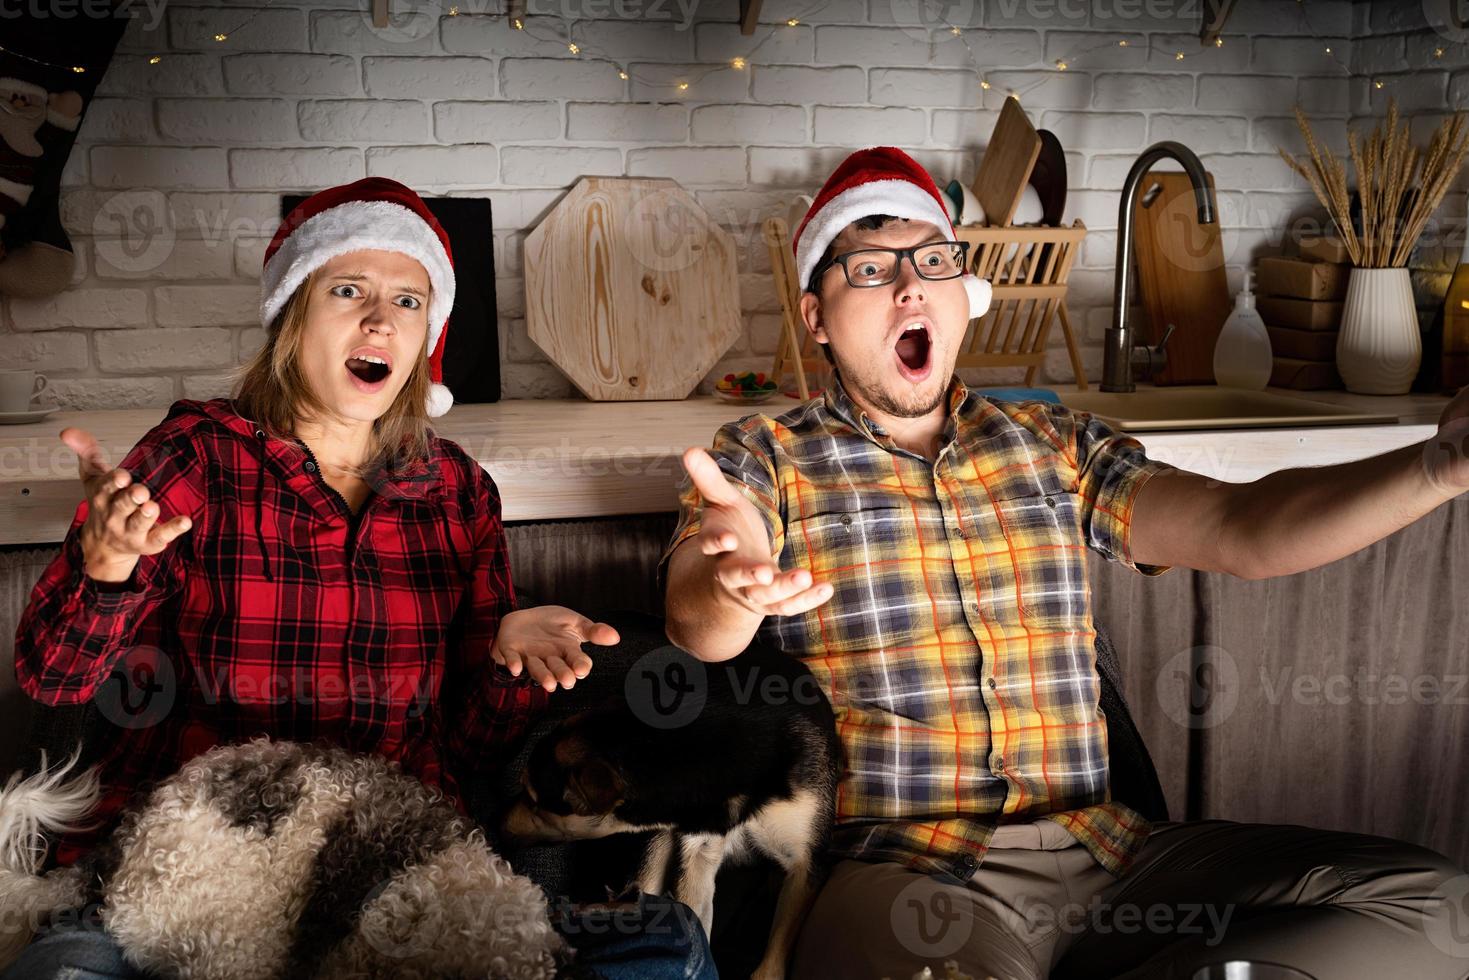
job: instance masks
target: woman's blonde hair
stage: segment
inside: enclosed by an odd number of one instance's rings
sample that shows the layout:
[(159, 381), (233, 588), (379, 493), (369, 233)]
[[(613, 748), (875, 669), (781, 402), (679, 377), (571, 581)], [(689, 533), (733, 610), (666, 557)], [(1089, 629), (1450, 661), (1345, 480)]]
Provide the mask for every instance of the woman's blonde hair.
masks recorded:
[[(238, 412), (261, 427), (270, 436), (283, 438), (293, 435), (297, 420), (318, 418), (332, 414), (316, 394), (302, 370), (299, 355), (311, 299), (318, 277), (314, 271), (295, 291), (268, 330), (267, 341), (239, 373), (231, 393)], [(408, 379), (387, 411), (373, 423), (373, 450), (363, 469), (368, 472), (381, 465), (396, 468), (410, 461), (427, 459), (430, 431), (426, 402), (430, 386), (428, 362), (424, 351), (419, 351)]]

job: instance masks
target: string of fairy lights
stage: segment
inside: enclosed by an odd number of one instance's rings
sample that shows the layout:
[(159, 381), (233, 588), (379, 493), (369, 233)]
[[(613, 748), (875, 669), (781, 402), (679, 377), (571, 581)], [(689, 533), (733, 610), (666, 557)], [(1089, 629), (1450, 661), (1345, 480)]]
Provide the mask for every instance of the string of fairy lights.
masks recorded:
[[(666, 75), (650, 76), (640, 73), (628, 61), (619, 59), (583, 38), (577, 41), (572, 35), (572, 26), (596, 21), (541, 15), (513, 16), (500, 10), (494, 16), (506, 18), (510, 27), (537, 42), (564, 47), (570, 55), (608, 62), (619, 79), (639, 82), (648, 92), (663, 89), (679, 97), (697, 91), (697, 86), (715, 72), (748, 70), (757, 63), (757, 55), (766, 44), (780, 37), (780, 31), (798, 28), (829, 6), (832, 0), (820, 0), (781, 22), (762, 26), (763, 34), (748, 50), (725, 61), (714, 62), (671, 78)], [(932, 25), (930, 45), (941, 43), (945, 32), (962, 43), (981, 90), (992, 90), (991, 74), (1000, 75), (1001, 69), (985, 69), (971, 39), (983, 31), (950, 22), (944, 17), (945, 4), (939, 0), (920, 0)], [(1050, 71), (1062, 72), (1086, 66), (1086, 57), (1102, 48), (1134, 46), (1135, 39), (1100, 31), (1097, 39), (1051, 61)], [(1330, 41), (1321, 36), (1310, 21), (1308, 0), (1295, 0), (1302, 27), (1321, 45), (1323, 53), (1345, 76), (1353, 72)], [(245, 31), (278, 1), (266, 0), (260, 6), (249, 8), (235, 26), (212, 34), (214, 43), (224, 44)], [(83, 74), (106, 66), (51, 62), (1, 45), (0, 52), (39, 65)], [(1183, 49), (1162, 47), (1163, 41), (1154, 34), (1143, 37), (1148, 62), (1160, 51), (1162, 57), (1181, 62), (1190, 57)], [(426, 3), (416, 0), (413, 16), (435, 16), (425, 8), (436, 8), (440, 19), (462, 16), (459, 3)], [(1047, 81), (1041, 77), (1024, 86), (1005, 88), (1005, 94), (1020, 99)], [(161, 52), (143, 56), (150, 65), (162, 64), (166, 56)], [(1226, 46), (1225, 37), (1217, 35), (1203, 53)], [(1378, 75), (1369, 82), (1379, 91), (1390, 83)], [(1445, 46), (1435, 47), (1433, 57), (1440, 60), (1446, 54)], [(1015, 70), (1033, 70), (1033, 66), (1016, 66)]]

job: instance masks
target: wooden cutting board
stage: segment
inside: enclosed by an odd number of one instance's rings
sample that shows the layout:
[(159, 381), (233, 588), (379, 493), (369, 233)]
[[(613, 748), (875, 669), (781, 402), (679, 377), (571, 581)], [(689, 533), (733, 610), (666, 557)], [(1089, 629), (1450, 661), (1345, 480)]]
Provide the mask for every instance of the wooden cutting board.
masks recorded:
[(1026, 116), (1018, 100), (1012, 96), (1006, 99), (983, 155), (971, 189), (980, 203), (988, 226), (1007, 227), (1011, 224), (1042, 148), (1042, 140)]
[(527, 335), (590, 400), (648, 400), (685, 398), (743, 332), (734, 241), (677, 182), (667, 179), (582, 177), (524, 242)]
[[(1186, 174), (1179, 172), (1149, 172), (1142, 181), (1134, 207), (1134, 242), (1139, 291), (1146, 315), (1139, 341), (1155, 346), (1170, 322), (1177, 327), (1167, 344), (1167, 367), (1152, 378), (1133, 379), (1161, 384), (1213, 384), (1213, 353), (1222, 325), (1233, 308), (1226, 277), (1220, 224), (1199, 225), (1192, 186)], [(1216, 218), (1220, 215), (1211, 174), (1207, 178)]]

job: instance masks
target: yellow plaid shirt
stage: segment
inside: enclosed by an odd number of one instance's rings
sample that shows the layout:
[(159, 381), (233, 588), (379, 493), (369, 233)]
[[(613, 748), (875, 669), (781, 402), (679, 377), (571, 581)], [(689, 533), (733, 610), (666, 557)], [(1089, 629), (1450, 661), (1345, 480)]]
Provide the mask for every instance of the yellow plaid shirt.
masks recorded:
[[(833, 847), (841, 857), (899, 861), (920, 870), (972, 877), (998, 824), (1048, 818), (1061, 824), (1112, 874), (1123, 874), (1150, 833), (1149, 822), (1109, 796), (1105, 716), (1101, 713), (1085, 548), (1152, 576), (1169, 568), (1134, 564), (1129, 555), (1129, 520), (1136, 493), (1150, 476), (1169, 467), (1146, 457), (1141, 444), (1090, 415), (1042, 401), (1002, 402), (974, 393), (955, 375), (948, 388), (948, 416), (935, 462), (903, 449), (849, 399), (837, 378), (824, 394), (777, 418), (756, 414), (718, 429), (711, 455), (765, 518), (780, 568), (803, 568), (835, 588), (830, 601), (802, 615), (765, 618), (759, 637), (808, 663), (832, 703), (847, 765), (839, 785)], [(700, 497), (684, 477), (679, 525), (660, 563), (660, 581), (674, 547), (699, 530)]]

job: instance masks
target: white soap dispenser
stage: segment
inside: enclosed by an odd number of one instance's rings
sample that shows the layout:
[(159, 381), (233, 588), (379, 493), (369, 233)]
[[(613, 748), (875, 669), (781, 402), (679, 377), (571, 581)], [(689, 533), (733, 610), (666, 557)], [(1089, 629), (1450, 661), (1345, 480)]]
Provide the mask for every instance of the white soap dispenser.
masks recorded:
[(1235, 307), (1226, 320), (1217, 338), (1213, 359), (1213, 370), (1216, 383), (1221, 386), (1259, 390), (1267, 386), (1273, 369), (1272, 346), (1264, 322), (1256, 311), (1254, 296), (1250, 289), (1251, 273), (1247, 271), (1244, 289), (1237, 294)]

